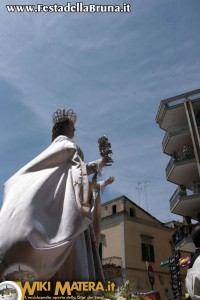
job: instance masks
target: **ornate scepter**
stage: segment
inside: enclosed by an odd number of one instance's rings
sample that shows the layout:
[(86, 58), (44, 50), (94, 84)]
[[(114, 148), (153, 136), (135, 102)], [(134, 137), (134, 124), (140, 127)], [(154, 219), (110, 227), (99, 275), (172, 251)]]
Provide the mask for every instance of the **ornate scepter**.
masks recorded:
[(98, 140), (99, 146), (99, 150), (101, 157), (105, 159), (107, 163), (108, 166), (112, 165), (113, 161), (112, 157), (111, 159), (112, 152), (111, 148), (111, 144), (108, 140), (108, 139), (105, 135), (101, 137)]
[[(107, 166), (111, 166), (113, 162), (113, 158), (112, 160), (111, 156), (113, 153), (111, 149), (111, 144), (106, 136), (104, 135), (105, 136), (101, 136), (98, 140), (99, 152), (102, 158), (105, 159), (106, 163)], [(92, 187), (93, 195), (93, 199), (95, 199), (96, 191), (97, 191), (97, 187), (96, 182), (97, 184), (97, 179), (98, 171), (96, 171), (92, 178), (92, 183), (93, 189)]]

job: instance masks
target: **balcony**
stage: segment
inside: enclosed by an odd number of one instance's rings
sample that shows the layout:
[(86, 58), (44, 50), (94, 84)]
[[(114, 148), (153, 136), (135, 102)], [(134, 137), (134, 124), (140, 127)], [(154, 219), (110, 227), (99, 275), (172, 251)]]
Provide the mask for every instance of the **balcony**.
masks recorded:
[(166, 130), (171, 126), (184, 123), (186, 120), (186, 115), (184, 107), (184, 103), (186, 99), (188, 99), (192, 101), (193, 107), (195, 114), (199, 111), (200, 107), (200, 89), (199, 89), (167, 99), (161, 101), (156, 118), (156, 121), (163, 130)]
[[(183, 216), (184, 217), (189, 217), (192, 219), (197, 220), (198, 218), (197, 216), (200, 212), (200, 193), (192, 194), (191, 196), (191, 191), (189, 191), (183, 188), (179, 187), (175, 192), (171, 198), (169, 202), (170, 202), (170, 209), (172, 213)], [(190, 196), (189, 194), (190, 192)]]
[(172, 241), (174, 245), (175, 249), (175, 251), (180, 251), (178, 250), (189, 252), (195, 252), (195, 247), (191, 237), (191, 233), (193, 229), (196, 224), (191, 224), (187, 225), (183, 225), (174, 231), (174, 233), (172, 237)]
[(188, 189), (192, 189), (192, 182), (196, 180), (197, 182), (198, 180), (198, 171), (196, 162), (193, 150), (191, 149), (184, 149), (180, 152), (175, 152), (171, 154), (172, 156), (166, 168), (166, 176), (167, 180), (172, 182), (178, 185), (185, 185)]
[(110, 279), (118, 277), (122, 277), (122, 261), (121, 257), (114, 257), (116, 256), (112, 257), (104, 258), (102, 261), (102, 266), (104, 274), (106, 279)]
[(163, 152), (169, 155), (175, 150), (176, 150), (180, 149), (184, 147), (184, 145), (191, 145), (192, 143), (189, 129), (188, 124), (181, 124), (181, 125), (169, 127), (165, 134), (162, 144), (163, 150)]

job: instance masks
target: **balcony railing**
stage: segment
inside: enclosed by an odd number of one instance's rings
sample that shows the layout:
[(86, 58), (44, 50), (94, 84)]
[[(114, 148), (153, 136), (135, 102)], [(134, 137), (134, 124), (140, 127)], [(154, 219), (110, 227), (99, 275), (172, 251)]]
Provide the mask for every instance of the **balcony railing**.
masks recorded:
[(122, 261), (121, 257), (120, 257), (112, 256), (114, 257), (110, 257), (102, 259), (102, 264), (104, 268), (112, 268), (112, 267), (116, 268), (120, 267), (120, 269), (122, 265)]
[(123, 278), (122, 277), (122, 261), (121, 257), (117, 257), (113, 256), (115, 257), (109, 257), (102, 260), (102, 265), (105, 278), (108, 279), (119, 277)]
[(191, 196), (195, 194), (199, 194), (199, 192), (197, 192), (195, 193), (190, 190), (186, 189), (187, 188), (183, 185), (179, 185), (179, 187), (177, 188), (172, 196), (169, 201), (170, 205), (170, 209), (172, 209), (178, 200), (182, 198), (181, 197)]
[(166, 132), (164, 138), (162, 142), (162, 146), (164, 150), (164, 147), (170, 135), (179, 133), (184, 132), (189, 130), (189, 128), (188, 124), (182, 124), (180, 125), (170, 126)]
[(184, 162), (184, 161), (194, 159), (195, 157), (193, 149), (189, 148), (183, 147), (183, 150), (179, 152), (174, 152), (170, 155), (172, 156), (166, 168), (166, 175), (168, 175), (170, 170), (171, 170), (172, 167), (175, 163)]
[(170, 209), (172, 209), (179, 198), (180, 200), (180, 197), (187, 196), (187, 191), (185, 187), (186, 186), (179, 186), (175, 191), (170, 200), (169, 199), (170, 205)]
[(172, 236), (172, 241), (174, 245), (175, 245), (181, 241), (181, 240), (190, 236), (191, 236), (191, 233), (193, 229), (196, 225), (197, 224), (191, 224), (187, 225), (182, 225), (174, 231), (174, 232)]

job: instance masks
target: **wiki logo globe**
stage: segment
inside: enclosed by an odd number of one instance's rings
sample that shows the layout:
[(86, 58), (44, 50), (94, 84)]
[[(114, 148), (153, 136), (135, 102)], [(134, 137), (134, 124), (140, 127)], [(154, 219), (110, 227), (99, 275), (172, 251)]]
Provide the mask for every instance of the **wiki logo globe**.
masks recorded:
[(0, 283), (0, 300), (21, 300), (22, 298), (22, 293), (20, 288), (15, 282), (11, 281), (4, 281)]

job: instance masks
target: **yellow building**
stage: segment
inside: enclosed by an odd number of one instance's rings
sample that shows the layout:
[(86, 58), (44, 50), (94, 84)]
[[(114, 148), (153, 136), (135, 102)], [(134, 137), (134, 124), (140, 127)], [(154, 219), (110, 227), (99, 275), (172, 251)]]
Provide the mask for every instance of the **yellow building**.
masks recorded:
[[(161, 299), (173, 299), (171, 291), (169, 268), (160, 266), (161, 262), (166, 260), (172, 253), (172, 247), (171, 238), (173, 229), (162, 223), (125, 196), (121, 196), (103, 204), (101, 210), (101, 234), (100, 253), (102, 257), (102, 262), (106, 278), (112, 280), (119, 286), (128, 279), (131, 282), (135, 291), (144, 292), (152, 291), (151, 285), (148, 276), (146, 261), (152, 266), (154, 273), (154, 289), (160, 289)], [(182, 281), (184, 285), (184, 276), (185, 270), (182, 270)], [(182, 258), (186, 256), (186, 254), (181, 253)]]

